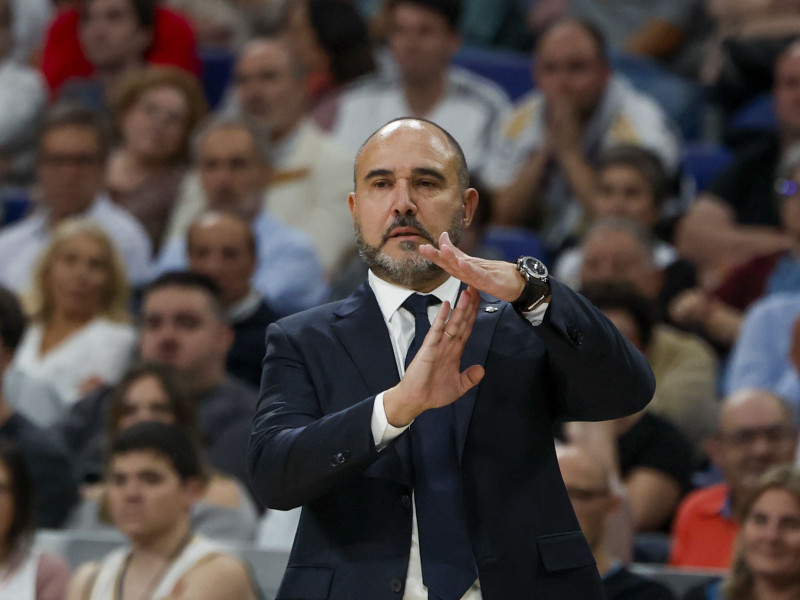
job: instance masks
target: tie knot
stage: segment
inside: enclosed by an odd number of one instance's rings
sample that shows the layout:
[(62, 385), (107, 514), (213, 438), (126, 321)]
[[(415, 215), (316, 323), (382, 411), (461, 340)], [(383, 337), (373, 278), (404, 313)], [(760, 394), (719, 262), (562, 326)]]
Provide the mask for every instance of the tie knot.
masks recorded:
[(416, 316), (419, 315), (425, 315), (427, 319), (428, 308), (432, 305), (442, 303), (435, 295), (424, 295), (415, 293), (411, 295), (403, 302), (402, 307), (409, 311)]

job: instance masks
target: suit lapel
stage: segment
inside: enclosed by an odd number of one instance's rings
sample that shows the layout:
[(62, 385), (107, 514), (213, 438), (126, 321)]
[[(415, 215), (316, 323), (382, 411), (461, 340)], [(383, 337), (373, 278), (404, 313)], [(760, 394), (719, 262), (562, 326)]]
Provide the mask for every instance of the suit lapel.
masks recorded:
[(350, 355), (370, 394), (375, 394), (392, 387), (400, 381), (390, 337), (377, 301), (369, 286), (365, 283), (342, 305), (336, 313), (341, 319), (333, 323), (332, 329)]
[[(461, 371), (474, 364), (484, 365), (491, 343), (492, 338), (502, 310), (501, 301), (493, 297), (481, 293), (481, 301), (471, 335), (465, 346), (461, 361)], [(461, 463), (465, 443), (474, 405), (480, 385), (473, 388), (455, 402), (456, 451), (459, 463)]]

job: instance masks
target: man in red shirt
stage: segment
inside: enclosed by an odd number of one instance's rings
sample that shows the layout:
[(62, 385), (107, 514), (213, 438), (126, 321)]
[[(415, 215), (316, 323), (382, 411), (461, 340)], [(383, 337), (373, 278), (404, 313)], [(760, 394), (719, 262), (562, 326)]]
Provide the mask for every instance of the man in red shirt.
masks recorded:
[(707, 442), (706, 449), (712, 461), (722, 472), (724, 482), (710, 487), (697, 490), (686, 497), (678, 508), (673, 531), (673, 543), (670, 564), (677, 566), (724, 568), (729, 566), (738, 524), (735, 518), (740, 504), (756, 484), (762, 474), (774, 465), (793, 462), (797, 446), (798, 436), (791, 409), (783, 399), (764, 390), (744, 389), (727, 396), (721, 403), (717, 430)]

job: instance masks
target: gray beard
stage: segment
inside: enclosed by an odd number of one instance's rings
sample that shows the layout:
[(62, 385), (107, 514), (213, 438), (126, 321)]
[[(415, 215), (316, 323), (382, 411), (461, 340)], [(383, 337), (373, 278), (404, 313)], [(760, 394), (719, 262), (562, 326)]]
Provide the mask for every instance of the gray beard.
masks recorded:
[[(432, 245), (438, 249), (438, 243), (424, 227), (413, 216), (401, 215), (389, 226), (383, 236), (380, 246), (371, 246), (365, 242), (359, 220), (355, 220), (354, 225), (357, 247), (361, 258), (378, 277), (404, 287), (414, 289), (436, 280), (444, 273), (443, 269), (417, 252), (418, 242), (402, 241), (399, 246), (407, 255), (400, 258), (393, 258), (381, 251), (389, 237), (389, 232), (398, 227), (414, 227)], [(458, 245), (463, 234), (464, 225), (463, 221), (464, 211), (462, 207), (455, 213), (448, 232), (453, 243)]]

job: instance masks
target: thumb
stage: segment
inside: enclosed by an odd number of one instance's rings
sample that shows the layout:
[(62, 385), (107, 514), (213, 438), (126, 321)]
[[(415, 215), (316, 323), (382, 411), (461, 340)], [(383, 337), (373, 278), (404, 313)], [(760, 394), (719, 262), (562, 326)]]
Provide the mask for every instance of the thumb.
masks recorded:
[(460, 383), (462, 390), (462, 394), (474, 387), (482, 380), (485, 374), (485, 370), (483, 366), (479, 365), (472, 365), (460, 374)]

